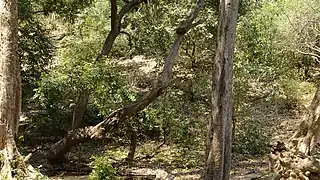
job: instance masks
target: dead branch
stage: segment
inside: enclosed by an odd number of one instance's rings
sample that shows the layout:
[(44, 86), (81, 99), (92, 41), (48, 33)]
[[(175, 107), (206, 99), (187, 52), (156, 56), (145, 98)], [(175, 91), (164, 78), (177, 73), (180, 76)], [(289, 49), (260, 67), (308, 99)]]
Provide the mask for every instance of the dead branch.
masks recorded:
[(320, 63), (320, 61), (318, 60), (320, 57), (320, 55), (318, 55), (314, 53), (308, 52), (304, 52), (298, 49), (296, 49), (296, 52), (300, 53), (300, 54), (312, 56), (317, 58), (317, 62)]

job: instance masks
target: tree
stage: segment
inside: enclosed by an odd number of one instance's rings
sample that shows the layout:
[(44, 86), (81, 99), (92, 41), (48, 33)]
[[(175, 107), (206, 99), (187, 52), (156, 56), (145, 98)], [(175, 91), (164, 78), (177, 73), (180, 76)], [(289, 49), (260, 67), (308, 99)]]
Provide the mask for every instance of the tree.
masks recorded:
[[(122, 20), (127, 13), (128, 13), (135, 7), (144, 2), (141, 0), (136, 0), (126, 4), (123, 6), (119, 13), (116, 12), (118, 12), (117, 1), (115, 0), (111, 0), (110, 3), (110, 12), (111, 25), (111, 29), (103, 45), (103, 47), (99, 55), (97, 56), (96, 61), (97, 62), (101, 61), (101, 60), (104, 56), (108, 56), (111, 51), (111, 50), (116, 39), (119, 35), (121, 33), (127, 34), (125, 33), (127, 32), (121, 31), (122, 25), (123, 27)], [(87, 108), (88, 100), (90, 95), (91, 94), (85, 91), (84, 92), (80, 92), (80, 93), (74, 112), (72, 124), (72, 129), (75, 129), (80, 127), (83, 122), (83, 117)]]
[(291, 138), (285, 142), (278, 142), (272, 153), (270, 153), (269, 157), (271, 164), (271, 170), (283, 178), (300, 179), (319, 179), (320, 175), (319, 171), (320, 167), (319, 159), (318, 158), (317, 145), (319, 141), (320, 123), (319, 115), (320, 101), (319, 68), (320, 48), (319, 41), (319, 22), (318, 20), (320, 16), (319, 11), (319, 1), (309, 0), (311, 1), (292, 1), (282, 4), (282, 15), (285, 22), (278, 25), (282, 29), (281, 33), (286, 37), (289, 37), (286, 43), (287, 48), (296, 56), (296, 68), (300, 70), (301, 76), (304, 79), (316, 84), (316, 89), (315, 94), (307, 111), (302, 121)]
[(28, 178), (26, 177), (35, 178), (37, 173), (31, 167), (26, 164), (27, 159), (23, 160), (17, 149), (14, 139), (18, 130), (19, 124), (21, 105), (21, 88), (20, 71), (18, 51), (18, 11), (17, 0), (8, 1), (2, 0), (0, 2), (0, 77), (1, 75), (0, 84), (0, 156), (0, 170), (1, 168), (0, 177), (2, 179), (13, 179), (21, 177)]
[(0, 49), (1, 71), (0, 69), (1, 81), (1, 87), (0, 114), (0, 148), (3, 159), (1, 170), (1, 175), (5, 174), (9, 177), (12, 177), (11, 171), (11, 167), (10, 163), (14, 158), (18, 152), (17, 151), (15, 143), (14, 138), (17, 132), (19, 119), (20, 115), (20, 104), (21, 98), (20, 77), (18, 57), (18, 16), (17, 1), (15, 0), (10, 2), (1, 0), (0, 3), (0, 43), (1, 41)]
[[(93, 139), (97, 140), (102, 139), (110, 132), (118, 126), (137, 113), (142, 110), (150, 104), (160, 96), (166, 89), (170, 84), (170, 82), (172, 75), (173, 62), (179, 50), (180, 45), (186, 33), (192, 28), (198, 25), (200, 21), (193, 23), (198, 16), (200, 12), (204, 6), (204, 0), (199, 0), (196, 6), (191, 13), (180, 27), (176, 31), (176, 37), (166, 58), (164, 63), (164, 67), (162, 72), (157, 79), (152, 89), (144, 94), (141, 98), (136, 101), (113, 112), (104, 118), (104, 120), (95, 126), (90, 126), (83, 128), (77, 129), (69, 132), (67, 136), (56, 143), (51, 147), (47, 155), (48, 159), (52, 162), (63, 157), (71, 148), (83, 142)], [(101, 56), (107, 55), (109, 50), (113, 46), (110, 47), (105, 43), (101, 52), (101, 55), (98, 56), (97, 61), (101, 60)], [(123, 17), (123, 12), (128, 10), (124, 7), (122, 12), (121, 10), (118, 16), (119, 18)], [(121, 23), (119, 20), (112, 19), (111, 24), (116, 22)], [(141, 1), (137, 0), (132, 2), (126, 5), (134, 4)], [(106, 41), (111, 37), (115, 38), (114, 36), (109, 34)], [(119, 30), (116, 30), (116, 33), (119, 34)], [(111, 8), (115, 8), (113, 5)]]
[(67, 34), (51, 34), (52, 28), (47, 26), (47, 22), (42, 21), (54, 14), (65, 23), (74, 22), (80, 12), (92, 4), (92, 0), (78, 1), (80, 0), (60, 0), (56, 1), (48, 0), (39, 1), (35, 0), (20, 0), (18, 3), (19, 18), (18, 16), (19, 26), (19, 53), (21, 70), (20, 71), (21, 75), (22, 97), (22, 112), (28, 116), (32, 115), (31, 111), (35, 109), (39, 104), (32, 99), (35, 94), (35, 90), (40, 86), (38, 82), (42, 74), (47, 72), (53, 60), (54, 53), (57, 49), (55, 43), (62, 40)]
[(209, 180), (213, 179), (218, 180), (229, 180), (229, 172), (231, 157), (232, 123), (232, 92), (233, 66), (235, 37), (235, 33), (237, 21), (238, 9), (239, 4), (238, 0), (221, 0), (219, 8), (219, 20), (217, 40), (218, 44), (214, 64), (215, 62), (212, 84), (212, 89), (211, 100), (212, 106), (211, 119), (209, 123), (209, 128), (207, 137), (207, 141), (204, 179)]
[(314, 180), (319, 179), (320, 175), (319, 172), (320, 164), (316, 156), (312, 156), (316, 154), (315, 149), (319, 139), (320, 123), (319, 113), (320, 103), (320, 85), (318, 85), (315, 95), (312, 101), (305, 119), (301, 122), (296, 131), (290, 140), (288, 144), (279, 141), (274, 151), (269, 155), (271, 166), (271, 170), (276, 173), (281, 177), (299, 179), (309, 179)]
[(297, 150), (306, 155), (310, 155), (314, 153), (315, 152), (316, 144), (318, 143), (320, 128), (320, 121), (319, 117), (320, 113), (319, 111), (320, 105), (320, 85), (318, 85), (317, 88), (316, 92), (309, 108), (309, 112), (308, 112), (306, 120), (302, 121), (299, 126), (297, 130), (291, 139), (296, 149)]

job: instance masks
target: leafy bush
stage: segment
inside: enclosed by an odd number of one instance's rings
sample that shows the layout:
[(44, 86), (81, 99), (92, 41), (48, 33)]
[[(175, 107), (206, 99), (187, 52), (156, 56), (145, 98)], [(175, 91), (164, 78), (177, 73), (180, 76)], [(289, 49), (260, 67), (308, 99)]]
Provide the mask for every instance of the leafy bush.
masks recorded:
[(239, 154), (244, 154), (257, 155), (262, 154), (266, 152), (269, 144), (269, 138), (266, 132), (261, 126), (261, 124), (257, 121), (253, 120), (249, 118), (246, 118), (237, 124), (236, 131), (235, 136), (234, 134), (233, 152)]
[(292, 107), (300, 105), (307, 105), (312, 99), (314, 94), (315, 88), (313, 83), (305, 82), (302, 81), (297, 79), (286, 79), (281, 81), (282, 93), (289, 107)]
[(108, 156), (100, 156), (98, 157), (97, 156), (93, 157), (94, 161), (91, 163), (93, 170), (90, 174), (89, 176), (89, 180), (116, 180), (116, 169), (112, 166)]

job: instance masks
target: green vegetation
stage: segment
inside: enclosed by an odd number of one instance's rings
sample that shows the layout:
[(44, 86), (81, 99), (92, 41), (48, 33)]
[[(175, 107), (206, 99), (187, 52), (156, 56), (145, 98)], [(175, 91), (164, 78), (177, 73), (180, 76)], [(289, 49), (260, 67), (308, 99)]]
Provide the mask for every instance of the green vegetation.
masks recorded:
[[(18, 147), (25, 155), (39, 151), (46, 156), (55, 143), (80, 129), (79, 133), (73, 137), (82, 139), (71, 144), (69, 149), (64, 152), (52, 166), (42, 161), (47, 156), (41, 157), (33, 156), (30, 162), (36, 165), (43, 164), (39, 171), (49, 175), (51, 171), (83, 171), (90, 166), (92, 170), (89, 176), (90, 180), (112, 180), (125, 173), (124, 169), (145, 168), (162, 169), (171, 174), (202, 169), (206, 154), (206, 141), (209, 119), (212, 118), (211, 96), (218, 23), (218, 3), (209, 1), (194, 21), (195, 25), (184, 36), (174, 63), (168, 86), (164, 87), (151, 102), (138, 111), (121, 119), (120, 115), (125, 113), (155, 86), (158, 75), (166, 74), (162, 71), (171, 47), (179, 33), (178, 28), (184, 23), (197, 1), (182, 1), (94, 0), (39, 0), (19, 0), (19, 51), (22, 87), (22, 113), (25, 119), (20, 124)], [(233, 132), (232, 156), (235, 160), (231, 168), (237, 168), (239, 161), (236, 157), (265, 157), (270, 153), (275, 142), (290, 138), (294, 131), (287, 126), (297, 126), (296, 120), (300, 120), (313, 98), (318, 81), (320, 62), (320, 3), (316, 0), (241, 0), (236, 35), (232, 97), (233, 105), (232, 124)], [(119, 32), (111, 44), (111, 51), (98, 60), (107, 37), (111, 37), (114, 28), (119, 28)], [(85, 127), (93, 127), (105, 120), (109, 126), (99, 129), (99, 135), (91, 134), (93, 130)], [(120, 108), (119, 116), (109, 119)], [(279, 129), (283, 122), (288, 122), (289, 125)], [(140, 2), (128, 9), (131, 2)], [(134, 157), (130, 161), (127, 157), (131, 152)], [(112, 5), (117, 7), (117, 11), (112, 11)], [(0, 153), (0, 167), (3, 158)]]
[(115, 180), (116, 178), (116, 169), (113, 168), (109, 159), (111, 157), (107, 156), (103, 156), (99, 157), (95, 157), (93, 158), (94, 160), (92, 163), (92, 165), (93, 171), (90, 173), (89, 180)]

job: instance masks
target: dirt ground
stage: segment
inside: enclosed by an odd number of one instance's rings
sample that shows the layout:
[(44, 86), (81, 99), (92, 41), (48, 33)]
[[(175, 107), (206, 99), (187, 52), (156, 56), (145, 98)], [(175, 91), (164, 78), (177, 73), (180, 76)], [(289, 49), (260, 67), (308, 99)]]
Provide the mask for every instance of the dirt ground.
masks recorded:
[[(140, 159), (144, 155), (153, 151), (149, 149), (152, 149), (157, 146), (160, 142), (150, 142), (138, 147), (136, 155), (136, 160), (131, 167), (124, 165), (119, 168), (122, 173), (118, 175), (124, 179), (196, 179), (200, 179), (201, 170), (201, 166), (185, 166), (185, 164), (191, 162), (181, 160), (181, 151), (178, 151), (175, 147), (163, 146), (153, 158), (148, 158)], [(275, 106), (264, 104), (255, 107), (252, 114), (252, 118), (258, 121), (271, 132), (271, 144), (274, 144), (278, 141), (285, 141), (290, 138), (302, 118), (303, 112), (307, 109), (299, 108), (300, 109), (294, 108), (289, 110)], [(268, 161), (267, 154), (263, 156), (242, 156), (238, 155), (233, 158), (233, 163), (231, 173), (231, 180), (249, 180), (263, 176), (269, 173), (268, 170), (269, 163)], [(71, 153), (69, 155), (68, 159), (73, 159), (73, 163), (78, 164), (76, 163), (88, 164), (92, 161), (89, 157), (93, 154), (98, 154), (106, 151), (113, 156), (118, 156), (113, 160), (118, 163), (126, 157), (127, 153), (126, 149), (120, 148), (111, 149), (110, 147), (98, 146), (100, 148), (92, 148), (96, 145), (90, 145), (90, 147), (78, 147)], [(71, 179), (78, 180), (87, 179), (88, 176), (80, 175), (79, 176), (75, 175), (69, 176), (67, 172), (56, 173), (53, 179)], [(200, 158), (202, 158), (204, 152), (198, 152)], [(82, 168), (79, 166), (80, 172)], [(199, 165), (199, 162), (194, 163)], [(72, 166), (74, 169), (76, 166)]]
[[(204, 156), (204, 145), (200, 145), (194, 149), (182, 149), (173, 145), (168, 146), (164, 145), (155, 152), (155, 150), (162, 142), (151, 141), (149, 142), (140, 142), (137, 148), (134, 162), (130, 166), (122, 162), (128, 155), (128, 146), (116, 144), (112, 145), (108, 141), (104, 142), (91, 142), (83, 144), (73, 149), (72, 152), (67, 154), (67, 161), (57, 166), (53, 166), (49, 164), (43, 159), (39, 158), (35, 158), (31, 160), (32, 165), (51, 178), (56, 180), (61, 179), (79, 180), (86, 179), (91, 171), (90, 164), (93, 161), (92, 156), (101, 155), (103, 154), (109, 156), (113, 166), (117, 167), (119, 171), (118, 177), (122, 179), (194, 179), (200, 179)], [(278, 141), (285, 142), (291, 137), (307, 110), (308, 104), (312, 98), (313, 93), (308, 93), (304, 99), (305, 105), (299, 106), (288, 106), (282, 102), (278, 103), (273, 100), (269, 102), (265, 100), (256, 103), (250, 111), (251, 119), (257, 122), (270, 133), (270, 150)], [(249, 180), (269, 174), (268, 170), (269, 166), (268, 153), (264, 155), (258, 156), (237, 154), (232, 156), (231, 180)], [(25, 144), (19, 145), (21, 153), (28, 155), (31, 152), (36, 152), (37, 148), (41, 145), (40, 149), (49, 147), (58, 140), (49, 137), (38, 136), (29, 136), (30, 140), (25, 141), (32, 144)], [(146, 158), (149, 154), (154, 156)]]

